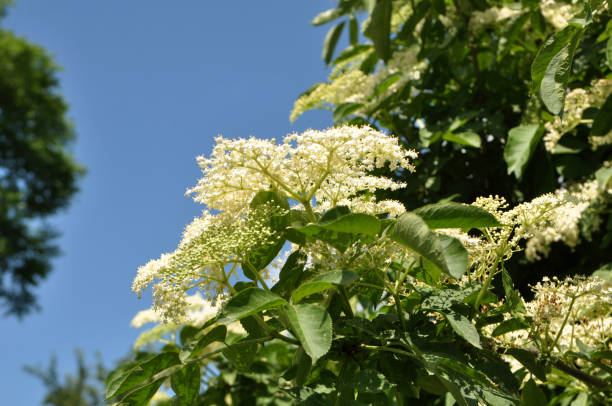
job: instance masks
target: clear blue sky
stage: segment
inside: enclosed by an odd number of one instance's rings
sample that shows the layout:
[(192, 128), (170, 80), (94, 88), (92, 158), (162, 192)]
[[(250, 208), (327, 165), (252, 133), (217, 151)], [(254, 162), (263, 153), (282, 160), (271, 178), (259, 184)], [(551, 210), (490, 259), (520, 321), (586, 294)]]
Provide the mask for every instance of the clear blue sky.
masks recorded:
[(288, 118), (294, 99), (313, 83), (325, 80), (327, 72), (320, 57), (323, 40), (328, 27), (313, 27), (307, 22), (318, 13), (336, 4), (331, 0), (279, 0), (230, 2), (185, 0), (174, 2), (152, 1), (18, 0), (1, 25), (47, 49), (62, 68), (61, 91), (70, 105), (69, 115), (79, 137), (73, 149), (79, 161), (89, 169), (81, 184), (81, 190), (68, 210), (52, 220), (63, 234), (59, 242), (64, 255), (54, 261), (54, 271), (37, 289), (42, 311), (18, 321), (13, 318), (0, 318), (0, 404), (15, 406), (40, 405), (45, 389), (39, 381), (22, 371), (22, 365), (48, 364), (51, 354), (56, 353), (61, 373), (75, 370), (74, 348), (82, 348), (90, 362), (95, 351), (100, 351), (107, 365), (127, 353), (138, 332), (128, 326), (135, 312), (150, 306), (150, 296), (139, 301), (129, 288), (138, 266), (175, 248), (184, 225), (201, 212), (202, 207), (183, 195), (186, 188), (195, 184), (200, 175), (194, 156), (210, 153), (213, 137), (220, 133), (227, 137), (281, 137), (287, 133), (311, 128), (326, 128), (332, 123), (329, 112), (309, 112), (291, 125)]

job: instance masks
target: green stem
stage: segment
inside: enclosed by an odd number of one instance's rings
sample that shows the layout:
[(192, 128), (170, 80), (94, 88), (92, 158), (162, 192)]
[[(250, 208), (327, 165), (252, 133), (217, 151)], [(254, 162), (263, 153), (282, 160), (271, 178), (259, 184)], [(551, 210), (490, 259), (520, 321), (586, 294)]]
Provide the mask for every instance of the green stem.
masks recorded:
[(556, 345), (559, 339), (568, 320), (572, 310), (573, 304), (575, 303), (576, 297), (573, 297), (570, 303), (569, 308), (559, 329), (552, 343), (548, 348), (548, 352), (549, 354)]

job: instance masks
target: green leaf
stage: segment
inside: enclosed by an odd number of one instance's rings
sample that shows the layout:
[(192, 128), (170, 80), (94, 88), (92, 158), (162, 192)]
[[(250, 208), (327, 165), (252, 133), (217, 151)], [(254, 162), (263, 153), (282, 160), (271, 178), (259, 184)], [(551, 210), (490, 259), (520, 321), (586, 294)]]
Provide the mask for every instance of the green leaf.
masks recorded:
[(600, 109), (594, 120), (591, 130), (591, 136), (604, 136), (608, 134), (612, 129), (612, 95), (609, 95), (604, 103)]
[(504, 151), (504, 158), (508, 166), (508, 174), (514, 173), (517, 179), (521, 179), (525, 168), (534, 152), (536, 147), (542, 136), (543, 132), (542, 128), (538, 125), (533, 124), (529, 125), (519, 126), (514, 128), (509, 131), (508, 137)]
[(454, 133), (448, 132), (443, 134), (442, 138), (447, 141), (456, 143), (476, 148), (481, 148), (481, 140), (480, 136), (476, 133), (471, 131), (466, 131), (468, 132)]
[(595, 276), (608, 281), (608, 282), (612, 282), (612, 262), (604, 265), (597, 270), (593, 273), (593, 276)]
[(612, 166), (608, 167), (603, 167), (596, 171), (595, 173), (595, 177), (598, 182), (600, 188), (606, 188), (608, 183), (612, 177)]
[(562, 113), (564, 103), (566, 87), (575, 51), (584, 30), (575, 26), (569, 25), (568, 27), (550, 37), (543, 45), (538, 52), (531, 67), (531, 74), (533, 82), (532, 88), (534, 92), (538, 91), (544, 103), (551, 113), (558, 115)]
[(296, 305), (290, 305), (287, 309), (287, 317), (294, 333), (301, 343), (304, 350), (312, 359), (313, 365), (321, 357), (327, 353), (331, 347), (332, 335), (332, 323), (331, 318), (325, 309), (321, 305), (307, 304), (300, 304)]
[(506, 320), (501, 323), (493, 330), (492, 335), (494, 337), (518, 330), (526, 329), (530, 327), (530, 323), (529, 323), (523, 319), (517, 318), (512, 318), (507, 320)]
[(197, 363), (189, 363), (171, 375), (171, 386), (177, 397), (173, 404), (180, 406), (189, 406), (194, 405), (199, 396), (201, 379), (201, 366)]
[(510, 275), (505, 268), (502, 268), (502, 282), (506, 298), (506, 302), (508, 306), (509, 310), (511, 314), (525, 314), (526, 310), (519, 292), (514, 289), (514, 285), (512, 279)]
[(307, 260), (307, 255), (300, 250), (298, 250), (290, 254), (282, 268), (279, 275), (279, 280), (271, 289), (271, 291), (288, 299), (290, 292), (294, 290), (295, 286), (303, 275), (304, 271), (304, 266)]
[(371, 18), (370, 22), (365, 30), (364, 34), (373, 41), (376, 52), (381, 59), (386, 62), (391, 56), (390, 38), (391, 32), (391, 24), (392, 0), (377, 0), (370, 17)]
[(611, 35), (607, 42), (606, 49), (606, 57), (609, 68), (612, 69), (612, 37)]
[(346, 250), (350, 244), (363, 236), (375, 236), (380, 232), (381, 226), (381, 221), (374, 216), (358, 213), (340, 214), (345, 212), (338, 207), (324, 214), (319, 223), (313, 223), (300, 227), (292, 227), (291, 229), (303, 234), (309, 241), (314, 240), (320, 240), (325, 242), (342, 251)]
[(287, 303), (283, 298), (269, 291), (253, 287), (254, 288), (247, 288), (231, 298), (222, 308), (219, 322), (226, 323), (238, 320), (265, 310), (277, 307)]
[(222, 353), (235, 368), (239, 371), (244, 372), (248, 371), (249, 367), (253, 362), (257, 353), (258, 345), (257, 343), (249, 342), (242, 343), (238, 342), (223, 349)]
[(546, 376), (549, 368), (547, 366), (544, 360), (540, 359), (537, 354), (527, 350), (519, 348), (510, 348), (506, 350), (506, 354), (510, 355), (516, 359), (540, 380), (542, 381), (546, 381)]
[(327, 34), (325, 38), (323, 46), (322, 57), (325, 63), (328, 64), (332, 61), (334, 51), (343, 29), (345, 22), (341, 22), (330, 29)]
[(469, 265), (468, 251), (461, 242), (456, 238), (448, 236), (440, 233), (438, 236), (441, 244), (444, 259), (447, 265), (449, 274), (459, 280), (467, 270)]
[(357, 45), (359, 40), (359, 25), (357, 19), (353, 16), (351, 16), (349, 20), (349, 32), (350, 44), (353, 46)]
[(352, 272), (344, 270), (334, 270), (319, 275), (299, 286), (292, 294), (291, 299), (293, 303), (298, 303), (302, 298), (331, 288), (338, 285), (345, 285), (359, 279), (358, 275)]
[(395, 83), (402, 77), (402, 73), (398, 72), (390, 75), (389, 75), (385, 78), (376, 86), (375, 93), (377, 96), (383, 94), (389, 87)]
[(453, 330), (460, 336), (475, 347), (482, 349), (480, 341), (480, 337), (476, 328), (466, 317), (460, 314), (453, 312), (443, 313)]
[(420, 294), (425, 297), (422, 303), (422, 307), (434, 310), (445, 310), (456, 304), (466, 301), (470, 296), (476, 293), (480, 290), (481, 286), (480, 284), (473, 284), (471, 285), (467, 284), (461, 288), (452, 285), (448, 287), (434, 289), (428, 288), (427, 290), (421, 289)]
[(121, 366), (109, 374), (106, 380), (106, 401), (129, 390), (145, 382), (160, 372), (174, 365), (181, 364), (177, 354), (173, 352), (164, 352), (159, 354), (151, 354), (143, 359), (135, 362), (126, 364)]
[(431, 231), (425, 222), (419, 215), (412, 213), (405, 213), (398, 217), (397, 221), (391, 235), (391, 239), (409, 248), (429, 261), (445, 273), (450, 274), (450, 272), (444, 256), (442, 244), (437, 234)]
[(340, 122), (344, 118), (350, 114), (358, 110), (364, 106), (362, 103), (356, 103), (349, 102), (340, 104), (334, 111), (333, 114), (333, 122)]
[(224, 342), (227, 332), (226, 326), (220, 325), (200, 336), (196, 336), (189, 342), (185, 346), (179, 355), (181, 361), (184, 362), (190, 359), (196, 358), (202, 351), (207, 346), (214, 342)]
[(278, 193), (274, 191), (259, 191), (253, 198), (250, 203), (250, 208), (253, 209), (270, 203), (274, 203), (277, 206), (283, 209), (287, 210), (291, 209), (287, 200), (287, 199)]
[(537, 385), (533, 379), (526, 382), (521, 394), (521, 406), (538, 406), (547, 405), (548, 401), (545, 395), (541, 389)]
[(332, 8), (334, 9), (329, 9), (320, 13), (316, 16), (314, 18), (310, 23), (315, 26), (322, 25), (334, 20), (343, 15), (344, 11), (342, 8)]
[(451, 202), (446, 203), (441, 203), (431, 204), (417, 208), (414, 212), (424, 220), (428, 227), (433, 229), (440, 228), (459, 228), (468, 230), (474, 228), (495, 227), (499, 227), (503, 226), (492, 214), (485, 210), (475, 206)]
[(345, 383), (346, 386), (356, 389), (360, 392), (371, 393), (378, 393), (385, 392), (391, 388), (391, 384), (387, 380), (384, 375), (373, 369), (364, 369), (353, 375)]
[(119, 406), (143, 406), (148, 405), (150, 400), (155, 394), (158, 390), (164, 381), (164, 379), (158, 379), (131, 392), (121, 399), (122, 400), (114, 405)]

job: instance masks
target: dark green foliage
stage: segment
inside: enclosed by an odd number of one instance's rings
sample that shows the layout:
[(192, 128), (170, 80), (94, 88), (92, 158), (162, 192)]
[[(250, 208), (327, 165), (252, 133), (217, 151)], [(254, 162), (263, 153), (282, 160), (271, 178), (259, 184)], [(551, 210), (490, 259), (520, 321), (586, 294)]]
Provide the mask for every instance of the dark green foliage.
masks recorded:
[[(59, 252), (53, 241), (57, 233), (46, 225), (44, 220), (69, 204), (71, 198), (77, 190), (77, 181), (84, 171), (75, 161), (68, 149), (74, 139), (74, 132), (66, 117), (67, 106), (58, 91), (57, 67), (45, 50), (18, 37), (9, 31), (0, 29), (0, 298), (7, 313), (22, 316), (36, 307), (36, 300), (32, 289), (51, 271), (50, 259)], [(0, 6), (0, 18), (4, 14), (5, 1)]]

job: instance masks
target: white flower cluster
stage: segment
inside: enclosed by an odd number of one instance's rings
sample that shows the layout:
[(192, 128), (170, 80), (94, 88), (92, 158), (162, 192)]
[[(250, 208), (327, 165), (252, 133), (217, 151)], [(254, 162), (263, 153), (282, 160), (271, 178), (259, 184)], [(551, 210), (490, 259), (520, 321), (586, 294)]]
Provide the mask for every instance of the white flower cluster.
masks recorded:
[(568, 25), (568, 21), (577, 13), (581, 10), (581, 4), (578, 0), (573, 0), (569, 3), (557, 0), (543, 0), (540, 4), (540, 10), (546, 21), (553, 26), (556, 30), (560, 30), (564, 28)]
[(610, 349), (612, 334), (612, 284), (596, 277), (589, 277), (573, 276), (560, 281), (557, 277), (550, 279), (546, 277), (532, 288), (535, 294), (533, 301), (525, 303), (527, 314), (533, 318), (533, 324), (530, 331), (520, 330), (505, 334), (496, 338), (498, 342), (506, 346), (519, 347), (524, 347), (532, 344), (534, 339), (545, 340), (537, 345), (544, 348), (552, 345), (551, 352), (562, 354), (569, 350), (578, 350), (577, 344), (578, 340), (582, 343), (593, 348), (600, 348)]
[(483, 11), (474, 11), (471, 16), (468, 25), (469, 30), (475, 33), (480, 31), (484, 28), (494, 25), (499, 22), (521, 13), (523, 11), (519, 9), (512, 9), (505, 6), (503, 7), (492, 7)]
[[(293, 121), (307, 110), (317, 109), (334, 108), (344, 103), (358, 103), (366, 105), (363, 109), (358, 110), (354, 113), (363, 113), (368, 110), (369, 103), (375, 104), (377, 100), (381, 100), (399, 91), (410, 81), (418, 80), (426, 65), (423, 61), (419, 62), (417, 58), (418, 50), (415, 46), (394, 52), (386, 66), (380, 68), (372, 74), (366, 74), (359, 70), (353, 60), (348, 60), (343, 64), (335, 69), (330, 76), (331, 82), (319, 84), (315, 89), (297, 99), (289, 119)], [(381, 83), (392, 75), (397, 75), (397, 80), (381, 93), (377, 95), (376, 90)], [(363, 57), (364, 52), (356, 57)]]
[[(612, 79), (601, 79), (592, 83), (591, 87), (585, 90), (580, 88), (574, 89), (566, 95), (564, 109), (562, 117), (556, 116), (552, 122), (545, 123), (546, 133), (543, 138), (545, 147), (550, 153), (554, 150), (562, 136), (573, 131), (579, 124), (592, 122), (582, 118), (583, 112), (589, 108), (600, 108), (603, 104), (608, 96), (612, 93)], [(589, 139), (593, 150), (600, 146), (612, 143), (612, 133), (603, 136), (591, 137)]]
[(149, 285), (153, 283), (154, 310), (160, 314), (163, 320), (179, 322), (183, 320), (188, 306), (186, 291), (195, 287), (203, 290), (213, 302), (226, 288), (226, 282), (232, 272), (226, 274), (225, 266), (241, 262), (245, 254), (257, 246), (274, 243), (278, 238), (268, 224), (270, 216), (280, 213), (282, 209), (268, 205), (263, 205), (245, 213), (245, 209), (235, 213), (221, 213), (214, 216), (205, 211), (201, 218), (197, 218), (187, 227), (179, 247), (172, 254), (164, 254), (160, 259), (154, 260), (139, 268), (137, 275), (133, 281), (132, 290), (140, 295)]
[(499, 257), (505, 260), (509, 259), (512, 253), (520, 249), (519, 244), (521, 240), (527, 240), (525, 251), (526, 257), (532, 261), (540, 259), (540, 254), (548, 255), (551, 243), (561, 241), (572, 248), (580, 242), (579, 227), (579, 222), (583, 212), (598, 195), (597, 181), (589, 181), (583, 184), (574, 185), (567, 189), (560, 189), (552, 193), (546, 194), (536, 198), (531, 201), (522, 203), (509, 210), (505, 199), (499, 196), (481, 197), (476, 200), (474, 205), (482, 208), (492, 213), (503, 224), (508, 227), (488, 230), (488, 240), (483, 240), (482, 244), (471, 249), (470, 253), (481, 267), (476, 274), (480, 275), (489, 271), (486, 267), (493, 263), (492, 259)]
[[(176, 250), (140, 267), (132, 286), (133, 291), (140, 295), (149, 285), (153, 285), (154, 311), (164, 321), (182, 322), (187, 315), (189, 306), (187, 292), (193, 288), (201, 289), (214, 304), (217, 297), (228, 289), (230, 277), (234, 274), (249, 252), (262, 245), (274, 244), (280, 238), (269, 225), (272, 217), (286, 214), (286, 210), (268, 203), (250, 209), (250, 204), (257, 191), (273, 190), (305, 209), (312, 221), (316, 220), (316, 214), (340, 205), (348, 206), (355, 212), (374, 214), (388, 213), (393, 217), (406, 211), (401, 203), (389, 200), (375, 201), (374, 192), (379, 189), (394, 190), (406, 186), (387, 177), (369, 175), (372, 170), (388, 167), (391, 171), (414, 170), (409, 160), (416, 157), (416, 152), (403, 149), (397, 139), (368, 127), (345, 126), (324, 131), (309, 130), (302, 134), (289, 134), (278, 146), (274, 140), (244, 139), (228, 140), (218, 136), (211, 158), (198, 157), (204, 175), (197, 186), (187, 192), (219, 214), (206, 211), (185, 228), (182, 240)], [(267, 278), (267, 270), (261, 270), (261, 277)]]
[(581, 184), (574, 185), (567, 189), (562, 189), (555, 192), (551, 197), (555, 202), (553, 208), (537, 226), (533, 227), (528, 231), (532, 236), (527, 242), (525, 250), (526, 257), (531, 261), (541, 259), (540, 254), (548, 256), (551, 244), (560, 241), (572, 248), (576, 246), (580, 241), (579, 223), (583, 213), (588, 207), (593, 199), (599, 196), (597, 181), (594, 180)]
[(399, 203), (391, 201), (376, 202), (372, 197), (357, 194), (364, 191), (373, 192), (378, 189), (394, 190), (406, 186), (387, 177), (368, 175), (370, 171), (388, 165), (391, 171), (402, 169), (413, 171), (409, 158), (416, 158), (416, 152), (403, 149), (396, 138), (384, 134), (369, 127), (344, 126), (323, 131), (309, 130), (301, 134), (291, 134), (285, 137), (282, 143), (277, 145), (274, 140), (244, 139), (230, 140), (218, 137), (211, 158), (198, 157), (204, 176), (188, 193), (195, 195), (194, 199), (205, 204), (210, 208), (226, 212), (240, 212), (251, 200), (258, 191), (272, 189), (304, 206), (320, 212), (339, 205), (346, 205), (355, 211), (375, 214), (393, 210), (393, 214), (398, 214), (404, 210)]
[[(142, 332), (133, 344), (133, 348), (136, 350), (150, 344), (162, 342), (173, 342), (172, 336), (166, 339), (169, 335), (176, 334), (183, 325), (172, 322), (168, 322), (164, 319), (163, 314), (152, 308), (140, 311), (136, 314), (129, 325), (134, 328), (140, 328), (146, 324), (152, 323), (156, 323), (156, 325)], [(186, 297), (185, 316), (181, 323), (191, 325), (197, 327), (201, 327), (212, 318), (216, 316), (221, 307), (220, 300), (213, 305), (210, 300), (205, 299), (198, 291), (194, 294)], [(238, 321), (227, 325), (228, 330), (238, 334), (244, 333), (244, 330)]]

